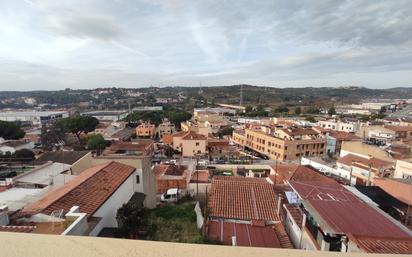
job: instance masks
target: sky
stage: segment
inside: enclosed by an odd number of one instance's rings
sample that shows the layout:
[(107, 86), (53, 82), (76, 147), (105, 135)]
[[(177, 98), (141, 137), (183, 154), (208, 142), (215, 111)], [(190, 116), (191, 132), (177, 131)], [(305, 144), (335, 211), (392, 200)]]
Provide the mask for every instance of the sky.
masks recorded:
[(134, 88), (152, 86), (217, 86), (239, 84), (280, 87), (327, 86), (361, 86), (373, 88), (387, 88), (401, 86), (412, 86), (412, 0), (324, 0), (318, 1), (306, 0), (114, 0), (0, 0), (0, 90), (51, 90), (68, 88), (125, 87)]

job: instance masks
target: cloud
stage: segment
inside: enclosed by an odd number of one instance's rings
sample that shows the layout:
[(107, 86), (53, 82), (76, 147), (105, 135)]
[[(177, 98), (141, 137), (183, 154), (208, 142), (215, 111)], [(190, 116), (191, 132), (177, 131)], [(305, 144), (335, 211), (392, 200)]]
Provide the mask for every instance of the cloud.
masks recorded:
[(102, 40), (111, 40), (119, 38), (122, 34), (122, 30), (117, 24), (116, 20), (112, 17), (107, 15), (79, 14), (70, 14), (62, 17), (54, 16), (49, 17), (50, 23), (50, 27), (56, 32), (66, 36), (71, 37), (88, 38)]
[(174, 85), (198, 85), (199, 81), (208, 86), (236, 83), (250, 83), (275, 86), (305, 85), (316, 86), (349, 83), (353, 85), (375, 87), (389, 87), (395, 85), (412, 86), (412, 58), (412, 2), (408, 0), (383, 0), (379, 1), (357, 0), (326, 0), (322, 1), (300, 0), (263, 0), (252, 3), (247, 0), (208, 1), (174, 0), (122, 0), (116, 1), (76, 0), (70, 1), (36, 0), (19, 1), (5, 0), (0, 11), (2, 22), (0, 26), (0, 60), (2, 64), (0, 90), (8, 89), (12, 85), (23, 90), (27, 88), (51, 89), (70, 86), (79, 88), (112, 85), (129, 87), (146, 86), (151, 84)]

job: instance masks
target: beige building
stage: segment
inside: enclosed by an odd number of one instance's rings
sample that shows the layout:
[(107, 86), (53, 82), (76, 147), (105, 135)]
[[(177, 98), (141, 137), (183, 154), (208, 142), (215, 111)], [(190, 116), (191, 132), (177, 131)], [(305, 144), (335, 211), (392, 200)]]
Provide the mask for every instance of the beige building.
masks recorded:
[(175, 133), (175, 125), (168, 120), (169, 119), (163, 119), (162, 123), (160, 124), (159, 125), (157, 129), (157, 136), (160, 138), (162, 138), (164, 135), (169, 134), (169, 135)]
[(394, 174), (394, 178), (412, 179), (412, 161), (398, 160), (397, 159)]
[(172, 138), (172, 147), (176, 150), (182, 153), (182, 156), (187, 157), (192, 157), (198, 155), (203, 155), (207, 154), (207, 137), (201, 134), (198, 134), (194, 132), (190, 131), (186, 132), (181, 132), (173, 135)]
[(156, 132), (156, 128), (154, 124), (148, 123), (145, 122), (136, 127), (136, 136), (141, 137), (147, 137), (151, 138), (155, 136)]
[(283, 128), (270, 133), (257, 130), (246, 129), (243, 136), (242, 132), (237, 131), (233, 133), (233, 141), (238, 144), (267, 156), (271, 159), (284, 160), (294, 160), (300, 158), (300, 156), (310, 156), (321, 157), (325, 155), (326, 143), (326, 139), (320, 134), (312, 129), (304, 128)]

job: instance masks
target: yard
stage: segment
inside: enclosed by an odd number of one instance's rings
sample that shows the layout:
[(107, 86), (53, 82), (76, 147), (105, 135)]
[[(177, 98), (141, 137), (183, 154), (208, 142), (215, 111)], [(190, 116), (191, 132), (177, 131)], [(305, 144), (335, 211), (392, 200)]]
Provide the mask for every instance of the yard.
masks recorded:
[(149, 235), (147, 237), (148, 240), (173, 242), (192, 243), (204, 243), (204, 240), (200, 230), (196, 227), (196, 214), (194, 210), (194, 203), (190, 202), (185, 202), (178, 204), (168, 204), (149, 211), (148, 220), (150, 227)]

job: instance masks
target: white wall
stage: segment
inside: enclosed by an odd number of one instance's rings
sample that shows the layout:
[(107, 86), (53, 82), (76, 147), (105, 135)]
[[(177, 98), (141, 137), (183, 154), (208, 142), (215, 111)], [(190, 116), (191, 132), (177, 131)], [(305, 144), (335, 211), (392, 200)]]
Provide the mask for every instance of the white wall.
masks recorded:
[(140, 173), (134, 172), (116, 191), (96, 212), (93, 216), (96, 217), (101, 217), (102, 219), (90, 233), (89, 236), (97, 236), (101, 229), (105, 227), (116, 227), (118, 226), (116, 218), (116, 214), (118, 209), (125, 203), (127, 203), (135, 192), (138, 192), (138, 187), (142, 185), (136, 185), (136, 176)]

